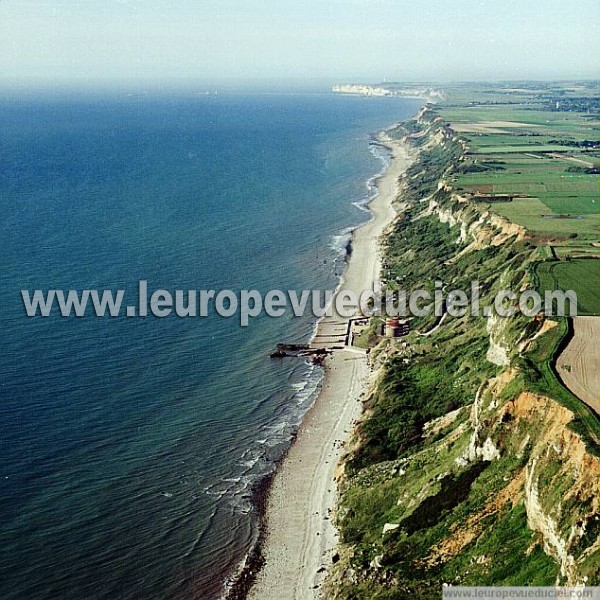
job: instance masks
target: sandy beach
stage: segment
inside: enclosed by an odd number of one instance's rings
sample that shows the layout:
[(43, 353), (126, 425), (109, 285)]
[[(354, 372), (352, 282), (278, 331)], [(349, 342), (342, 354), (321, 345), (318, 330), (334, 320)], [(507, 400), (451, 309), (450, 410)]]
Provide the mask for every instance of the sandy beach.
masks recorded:
[[(266, 522), (267, 526), (262, 551), (265, 563), (248, 595), (253, 600), (315, 599), (321, 597), (320, 588), (335, 551), (338, 536), (331, 519), (336, 502), (335, 471), (345, 444), (361, 411), (361, 398), (369, 383), (370, 372), (365, 352), (354, 347), (334, 352), (325, 362), (326, 373), (323, 387), (313, 406), (304, 418), (296, 439), (274, 478), (267, 502)], [(411, 160), (406, 147), (380, 133), (378, 140), (390, 148), (391, 158), (389, 166), (376, 182), (378, 193), (369, 206), (373, 214), (372, 219), (354, 231), (351, 254), (340, 289), (351, 290), (358, 295), (364, 290), (371, 289), (381, 270), (380, 253), (380, 237), (397, 216), (393, 204), (398, 192), (398, 178), (406, 170)], [(318, 346), (342, 345), (348, 319), (335, 315), (321, 320), (313, 345)]]

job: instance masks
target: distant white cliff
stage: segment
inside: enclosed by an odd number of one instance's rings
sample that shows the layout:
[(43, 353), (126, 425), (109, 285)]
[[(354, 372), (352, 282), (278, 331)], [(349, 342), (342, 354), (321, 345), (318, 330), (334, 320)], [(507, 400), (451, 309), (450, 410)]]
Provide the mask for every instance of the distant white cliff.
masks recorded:
[(428, 102), (434, 103), (445, 100), (445, 94), (441, 91), (430, 87), (416, 88), (392, 87), (390, 88), (379, 85), (374, 86), (363, 84), (334, 84), (331, 91), (338, 93), (381, 97), (384, 96), (396, 96), (415, 97), (424, 99)]
[(388, 96), (393, 94), (390, 90), (380, 87), (374, 87), (369, 85), (347, 84), (334, 84), (331, 91), (338, 93), (363, 95), (372, 96)]

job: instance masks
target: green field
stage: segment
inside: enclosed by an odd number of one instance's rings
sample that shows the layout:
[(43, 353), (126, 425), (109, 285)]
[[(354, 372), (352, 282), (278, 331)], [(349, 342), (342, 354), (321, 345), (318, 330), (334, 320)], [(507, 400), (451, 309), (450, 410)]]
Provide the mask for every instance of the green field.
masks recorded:
[(561, 218), (551, 212), (545, 203), (541, 202), (538, 198), (517, 198), (509, 202), (496, 202), (488, 205), (493, 211), (505, 217), (512, 222), (520, 224), (528, 230), (547, 237), (562, 236), (568, 238), (576, 235), (578, 240), (595, 239), (598, 223), (594, 215), (577, 215), (572, 218)]
[[(453, 124), (465, 124), (500, 121), (519, 123), (518, 129), (507, 127), (512, 130), (506, 137), (511, 139), (506, 141), (513, 144), (523, 143), (522, 134), (528, 134), (541, 141), (545, 138), (539, 136), (547, 136), (551, 139), (566, 138), (575, 140), (592, 139), (598, 139), (597, 127), (599, 123), (587, 119), (586, 113), (568, 112), (558, 112), (536, 109), (535, 104), (525, 106), (517, 104), (514, 105), (496, 106), (453, 107), (443, 108), (442, 113), (443, 118)], [(474, 143), (481, 136), (474, 134), (465, 134), (473, 137)], [(485, 134), (483, 137), (492, 137)]]
[[(569, 165), (561, 161), (531, 159), (527, 161), (520, 158), (513, 160), (506, 156), (502, 156), (503, 170), (487, 171), (457, 175), (452, 183), (460, 190), (490, 194), (523, 194), (531, 197), (523, 199), (517, 197), (513, 202), (495, 203), (489, 208), (525, 227), (534, 234), (568, 236), (575, 233), (580, 240), (593, 241), (597, 240), (598, 226), (598, 213), (600, 205), (597, 176), (567, 172)], [(549, 219), (553, 215), (557, 217), (569, 215), (577, 218), (567, 219)]]
[(595, 257), (600, 258), (600, 247), (596, 247), (591, 245), (580, 246), (576, 245), (568, 246), (555, 246), (554, 251), (557, 257), (562, 258), (570, 256), (576, 258), (580, 258)]
[(600, 315), (600, 259), (577, 259), (564, 261), (547, 261), (538, 264), (536, 270), (538, 281), (538, 290), (542, 295), (545, 291), (560, 290), (572, 290), (576, 292), (578, 301), (578, 314), (585, 315)]
[[(492, 202), (487, 208), (526, 228), (530, 234), (544, 244), (550, 239), (557, 245), (589, 245), (598, 240), (598, 219), (600, 204), (598, 175), (590, 171), (599, 161), (599, 149), (592, 146), (598, 139), (598, 118), (587, 113), (547, 110), (542, 97), (537, 97), (535, 91), (519, 90), (515, 93), (505, 94), (502, 105), (442, 106), (441, 114), (451, 127), (456, 127), (467, 146), (467, 152), (457, 172), (451, 179), (452, 186), (466, 196), (479, 193), (484, 195), (513, 194), (527, 196), (508, 202)], [(527, 104), (509, 103), (513, 98), (527, 99)], [(560, 254), (568, 256), (568, 251), (563, 248)]]
[(510, 153), (537, 152), (563, 152), (567, 149), (563, 146), (555, 145), (539, 145), (535, 144), (512, 145), (490, 146), (481, 146), (474, 151), (478, 154), (487, 154)]

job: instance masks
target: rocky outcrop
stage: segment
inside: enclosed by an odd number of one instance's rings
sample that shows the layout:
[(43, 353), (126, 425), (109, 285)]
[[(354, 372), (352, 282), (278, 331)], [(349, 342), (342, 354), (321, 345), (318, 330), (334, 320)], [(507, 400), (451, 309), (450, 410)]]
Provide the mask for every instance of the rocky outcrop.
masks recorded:
[[(527, 458), (522, 471), (517, 471), (511, 487), (512, 499), (522, 498), (525, 507), (528, 527), (539, 534), (544, 551), (556, 559), (559, 566), (556, 585), (583, 586), (590, 581), (590, 558), (600, 553), (600, 538), (597, 534), (586, 541), (586, 534), (599, 529), (600, 511), (600, 459), (591, 454), (579, 435), (568, 428), (575, 415), (550, 398), (526, 392), (521, 393), (514, 401), (499, 403), (497, 398), (517, 373), (509, 370), (479, 390), (471, 407), (469, 426), (471, 433), (466, 451), (455, 461), (460, 468), (477, 460), (492, 461), (502, 457)], [(470, 530), (469, 540), (476, 538), (476, 531)], [(445, 545), (446, 555), (451, 546)]]
[(509, 353), (509, 349), (504, 343), (502, 335), (504, 329), (505, 321), (493, 314), (487, 320), (486, 328), (489, 335), (490, 344), (485, 358), (490, 362), (498, 366), (508, 366), (510, 362)]
[(564, 585), (581, 585), (587, 583), (589, 567), (585, 561), (600, 552), (600, 537), (596, 536), (585, 542), (586, 533), (592, 529), (597, 531), (600, 518), (600, 459), (590, 453), (580, 436), (567, 427), (574, 417), (573, 413), (551, 398), (523, 391), (515, 400), (504, 403), (498, 401), (502, 392), (519, 372), (508, 370), (479, 390), (471, 407), (470, 420), (471, 434), (466, 452), (456, 461), (460, 467), (477, 460), (491, 461), (504, 457), (527, 458), (523, 469), (524, 477), (519, 477), (519, 484), (512, 492), (523, 497), (529, 529), (540, 534), (544, 551), (555, 558), (559, 565), (559, 572), (556, 583)]
[(560, 573), (556, 584), (579, 585), (587, 583), (586, 570), (580, 570), (587, 558), (600, 551), (600, 538), (591, 539), (588, 546), (584, 541), (585, 533), (591, 528), (597, 530), (600, 517), (600, 459), (590, 454), (580, 436), (567, 427), (574, 415), (551, 398), (524, 392), (513, 402), (509, 402), (499, 410), (503, 420), (509, 414), (514, 420), (513, 427), (516, 439), (520, 438), (531, 448), (525, 468), (525, 478), (523, 490), (529, 528), (541, 534), (545, 551), (555, 557), (560, 566)]

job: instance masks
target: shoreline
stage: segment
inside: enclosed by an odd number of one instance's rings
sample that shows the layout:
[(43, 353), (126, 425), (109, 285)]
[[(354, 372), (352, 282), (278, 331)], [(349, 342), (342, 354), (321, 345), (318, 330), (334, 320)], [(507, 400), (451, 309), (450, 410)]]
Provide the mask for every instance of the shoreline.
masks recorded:
[[(336, 351), (326, 359), (323, 384), (312, 406), (306, 413), (295, 437), (267, 483), (259, 486), (255, 498), (260, 509), (259, 539), (248, 557), (244, 568), (227, 595), (230, 600), (246, 598), (253, 600), (315, 599), (321, 597), (320, 588), (333, 557), (338, 540), (333, 518), (336, 505), (335, 476), (344, 447), (362, 411), (361, 399), (368, 387), (370, 375), (366, 352), (355, 347)], [(397, 217), (394, 204), (398, 194), (398, 179), (413, 159), (408, 149), (399, 141), (390, 139), (387, 133), (392, 126), (376, 136), (374, 142), (387, 148), (389, 152), (389, 163), (372, 181), (378, 193), (366, 205), (372, 217), (353, 230), (351, 238), (352, 251), (336, 292), (343, 288), (358, 293), (371, 288), (381, 272), (380, 238)], [(313, 347), (333, 345), (326, 332), (340, 329), (348, 320), (335, 315), (319, 320), (311, 343)]]

